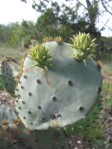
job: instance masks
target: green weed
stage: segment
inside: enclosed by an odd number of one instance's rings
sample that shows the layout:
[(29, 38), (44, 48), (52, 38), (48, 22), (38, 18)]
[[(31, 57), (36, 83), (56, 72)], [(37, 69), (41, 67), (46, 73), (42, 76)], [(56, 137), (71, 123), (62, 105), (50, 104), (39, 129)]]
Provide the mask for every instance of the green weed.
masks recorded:
[(94, 138), (98, 138), (102, 137), (102, 132), (101, 128), (96, 122), (96, 120), (99, 114), (100, 110), (100, 104), (97, 104), (97, 105), (91, 112), (87, 117), (85, 120), (81, 120), (78, 122), (67, 128), (66, 129), (65, 131), (67, 135), (81, 134), (86, 138), (90, 140), (92, 140)]
[(102, 100), (102, 106), (107, 109), (108, 108), (112, 107), (112, 84), (109, 83), (104, 81), (102, 91), (102, 97), (101, 102)]
[[(82, 134), (83, 138), (89, 141), (94, 145), (92, 146), (96, 148), (94, 149), (97, 149), (98, 146), (103, 147), (105, 143), (104, 144), (105, 140), (103, 138), (102, 140), (104, 132), (104, 128), (102, 128), (101, 123), (98, 122), (100, 114), (100, 112), (101, 108), (105, 108), (102, 106), (104, 105), (109, 108), (111, 105), (112, 107), (112, 84), (105, 82), (103, 84), (102, 93), (100, 99), (101, 99), (97, 105), (95, 107), (90, 113), (85, 120), (80, 120), (80, 121), (76, 123), (71, 126), (68, 126), (65, 130), (65, 132), (68, 136), (76, 134)], [(96, 142), (98, 143), (95, 143), (97, 139), (98, 140), (100, 140)]]
[(22, 59), (20, 58), (24, 57), (24, 53), (26, 52), (21, 49), (17, 49), (5, 48), (0, 47), (0, 54), (3, 54), (5, 56), (12, 57), (16, 59), (17, 60)]

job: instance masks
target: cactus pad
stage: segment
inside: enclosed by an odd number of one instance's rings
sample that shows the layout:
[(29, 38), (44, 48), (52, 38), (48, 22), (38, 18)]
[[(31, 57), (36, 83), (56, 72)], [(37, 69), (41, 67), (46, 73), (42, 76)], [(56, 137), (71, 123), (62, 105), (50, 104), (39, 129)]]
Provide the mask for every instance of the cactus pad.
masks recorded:
[(16, 109), (18, 112), (20, 118), (26, 127), (33, 130), (38, 129), (36, 130), (47, 129), (50, 127), (63, 127), (85, 118), (88, 113), (98, 100), (99, 95), (101, 91), (102, 82), (102, 78), (101, 73), (96, 64), (95, 61), (88, 56), (86, 59), (86, 65), (82, 62), (78, 62), (72, 57), (74, 49), (71, 45), (63, 42), (61, 44), (52, 41), (44, 44), (50, 49), (52, 55), (54, 55), (51, 61), (52, 65), (48, 67), (48, 70), (41, 71), (41, 67), (35, 65), (35, 60), (33, 60), (27, 56), (24, 62), (23, 69), (23, 73), (21, 77), (18, 85), (16, 89), (17, 98), (16, 101)]
[(12, 128), (10, 126), (8, 129), (3, 127), (2, 126), (0, 136), (1, 140), (0, 145), (0, 149), (71, 149), (70, 146), (69, 139), (64, 135), (63, 131), (60, 131), (60, 129), (55, 130), (53, 129), (48, 130), (34, 131), (30, 131), (23, 126), (24, 125), (19, 125), (17, 128), (16, 126)]
[(18, 119), (17, 113), (15, 109), (15, 106), (14, 99), (8, 92), (4, 91), (0, 91), (0, 126), (3, 124), (7, 124), (14, 123), (12, 122)]
[(19, 73), (19, 68), (20, 70), (19, 66), (16, 61), (12, 58), (4, 58), (4, 59), (1, 64), (1, 71), (3, 78), (6, 90), (10, 93), (13, 94), (16, 86), (16, 82), (15, 78)]
[(0, 103), (0, 121), (1, 123), (5, 122), (10, 123), (14, 121), (16, 119), (18, 119), (18, 117), (16, 113), (12, 107), (8, 104), (4, 103)]

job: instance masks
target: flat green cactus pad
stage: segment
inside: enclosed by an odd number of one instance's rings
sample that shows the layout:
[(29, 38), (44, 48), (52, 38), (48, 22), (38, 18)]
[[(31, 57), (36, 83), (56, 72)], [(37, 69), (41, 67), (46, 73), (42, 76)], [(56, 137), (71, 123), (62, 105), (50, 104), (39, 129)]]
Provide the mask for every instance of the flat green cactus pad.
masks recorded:
[(51, 52), (52, 59), (51, 60), (51, 65), (47, 70), (43, 70), (39, 67), (35, 65), (35, 61), (28, 57), (25, 59), (23, 67), (23, 72), (16, 90), (17, 97), (16, 102), (16, 109), (18, 112), (20, 118), (26, 127), (30, 129), (35, 129), (39, 130), (43, 129), (47, 129), (50, 127), (63, 127), (69, 125), (86, 117), (87, 114), (96, 103), (98, 99), (101, 89), (102, 83), (102, 78), (101, 73), (96, 64), (94, 60), (87, 56), (86, 62), (86, 66), (83, 62), (76, 61), (72, 56), (74, 51), (70, 44), (64, 43), (59, 44), (55, 42), (49, 42), (45, 43), (49, 48)]
[(30, 131), (26, 129), (23, 125), (19, 125), (18, 127), (8, 127), (8, 129), (6, 129), (2, 127), (1, 130), (0, 136), (1, 140), (0, 145), (0, 149), (71, 149), (70, 145), (70, 141), (69, 138), (64, 135), (63, 131), (62, 131), (59, 129), (42, 130), (40, 131)]
[(9, 104), (3, 103), (0, 102), (0, 123), (4, 122), (5, 121), (8, 123), (12, 122), (17, 119), (18, 119), (18, 117), (15, 111), (14, 110)]
[(18, 76), (20, 68), (16, 61), (12, 58), (6, 58), (8, 57), (4, 58), (4, 59), (1, 64), (1, 73), (3, 77), (3, 79), (5, 86), (6, 90), (11, 94), (13, 94), (16, 86), (16, 83), (15, 78)]

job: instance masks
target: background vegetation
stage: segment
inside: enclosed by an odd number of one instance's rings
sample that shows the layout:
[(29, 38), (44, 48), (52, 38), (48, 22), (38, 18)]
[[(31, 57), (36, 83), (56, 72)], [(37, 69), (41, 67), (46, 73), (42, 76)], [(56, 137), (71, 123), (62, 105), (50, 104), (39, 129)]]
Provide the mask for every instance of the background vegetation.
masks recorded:
[[(40, 16), (37, 20), (36, 23), (30, 21), (26, 21), (24, 20), (20, 23), (13, 23), (6, 25), (0, 25), (0, 47), (7, 47), (17, 49), (18, 47), (21, 51), (21, 49), (28, 48), (31, 43), (31, 40), (35, 40), (39, 42), (40, 42), (47, 36), (52, 36), (53, 38), (57, 36), (62, 36), (65, 42), (70, 42), (70, 38), (74, 35), (80, 32), (90, 33), (92, 37), (98, 38), (97, 39), (97, 41), (99, 45), (98, 49), (101, 50), (107, 50), (112, 48), (112, 37), (103, 37), (102, 38), (101, 33), (106, 27), (107, 22), (108, 24), (108, 20), (106, 20), (100, 29), (97, 27), (97, 23), (99, 23), (101, 18), (104, 14), (108, 13), (112, 16), (112, 10), (111, 5), (108, 4), (112, 3), (108, 0), (99, 0), (101, 1), (95, 0), (75, 0), (77, 1), (71, 0), (65, 0), (60, 3), (59, 2), (59, 1), (46, 0), (42, 1), (41, 0), (37, 1), (32, 0), (32, 8), (40, 14)], [(20, 0), (22, 1), (27, 3), (27, 0)]]

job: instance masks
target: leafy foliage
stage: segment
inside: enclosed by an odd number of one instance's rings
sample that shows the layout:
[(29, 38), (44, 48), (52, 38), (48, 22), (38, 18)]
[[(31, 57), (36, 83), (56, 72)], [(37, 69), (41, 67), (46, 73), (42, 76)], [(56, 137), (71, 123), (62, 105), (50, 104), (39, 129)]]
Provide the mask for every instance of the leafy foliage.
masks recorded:
[[(68, 30), (73, 30), (73, 34), (77, 33), (78, 31), (82, 31), (87, 33), (89, 32), (93, 35), (98, 37), (100, 34), (97, 29), (96, 27), (96, 23), (99, 15), (100, 15), (99, 10), (100, 12), (99, 6), (99, 2), (96, 0), (94, 1), (86, 0), (82, 2), (81, 2), (78, 0), (77, 1), (71, 0), (66, 0), (60, 3), (59, 2), (59, 1), (46, 0), (44, 1), (38, 0), (40, 1), (35, 1), (33, 0), (32, 2), (32, 6), (37, 12), (41, 12), (42, 15), (47, 14), (49, 10), (54, 13), (53, 14), (51, 17), (51, 15), (49, 16), (48, 14), (50, 20), (52, 20), (52, 17), (56, 18), (58, 25), (63, 26), (63, 25), (67, 27)], [(81, 23), (80, 22), (83, 22), (83, 26)], [(49, 22), (48, 20), (46, 23)], [(80, 26), (79, 27), (79, 22), (80, 24)], [(56, 24), (55, 25), (56, 27)]]
[[(83, 33), (81, 32), (89, 33), (94, 37), (95, 37), (99, 38), (101, 35), (100, 31), (97, 29), (96, 25), (99, 17), (102, 12), (101, 11), (99, 7), (99, 1), (95, 0), (96, 1), (85, 0), (83, 3), (78, 0), (74, 2), (73, 0), (67, 1), (69, 0), (65, 0), (65, 2), (58, 3), (58, 1), (47, 0), (43, 1), (36, 1), (32, 0), (32, 6), (35, 10), (41, 14), (36, 23), (35, 24), (32, 22), (23, 20), (21, 24), (17, 23), (12, 23), (8, 25), (0, 25), (0, 45), (4, 46), (3, 45), (15, 48), (19, 47), (19, 48), (23, 49), (23, 47), (28, 48), (31, 43), (32, 38), (33, 39), (37, 40), (42, 43), (42, 39), (47, 36), (51, 36), (54, 38), (57, 36), (61, 36), (65, 42), (69, 42), (71, 37), (79, 32)], [(26, 3), (28, 1), (26, 0), (21, 0)], [(107, 0), (103, 0), (103, 3), (106, 5), (104, 2)]]
[(71, 126), (65, 129), (65, 133), (68, 135), (78, 134), (82, 133), (84, 137), (85, 138), (91, 141), (95, 138), (101, 138), (102, 136), (102, 130), (99, 124), (94, 121), (96, 120), (98, 115), (99, 115), (100, 109), (100, 105), (98, 104), (87, 117), (85, 120), (81, 120), (78, 122), (72, 125), (72, 128)]
[(16, 48), (18, 47), (25, 48), (23, 47), (28, 47), (30, 43), (31, 39), (35, 38), (36, 31), (33, 30), (35, 30), (34, 28), (34, 24), (32, 22), (24, 21), (21, 24), (21, 25), (18, 23), (12, 23), (6, 26), (4, 25), (0, 25), (0, 34), (1, 32), (0, 39), (0, 44), (1, 46), (10, 47)]

